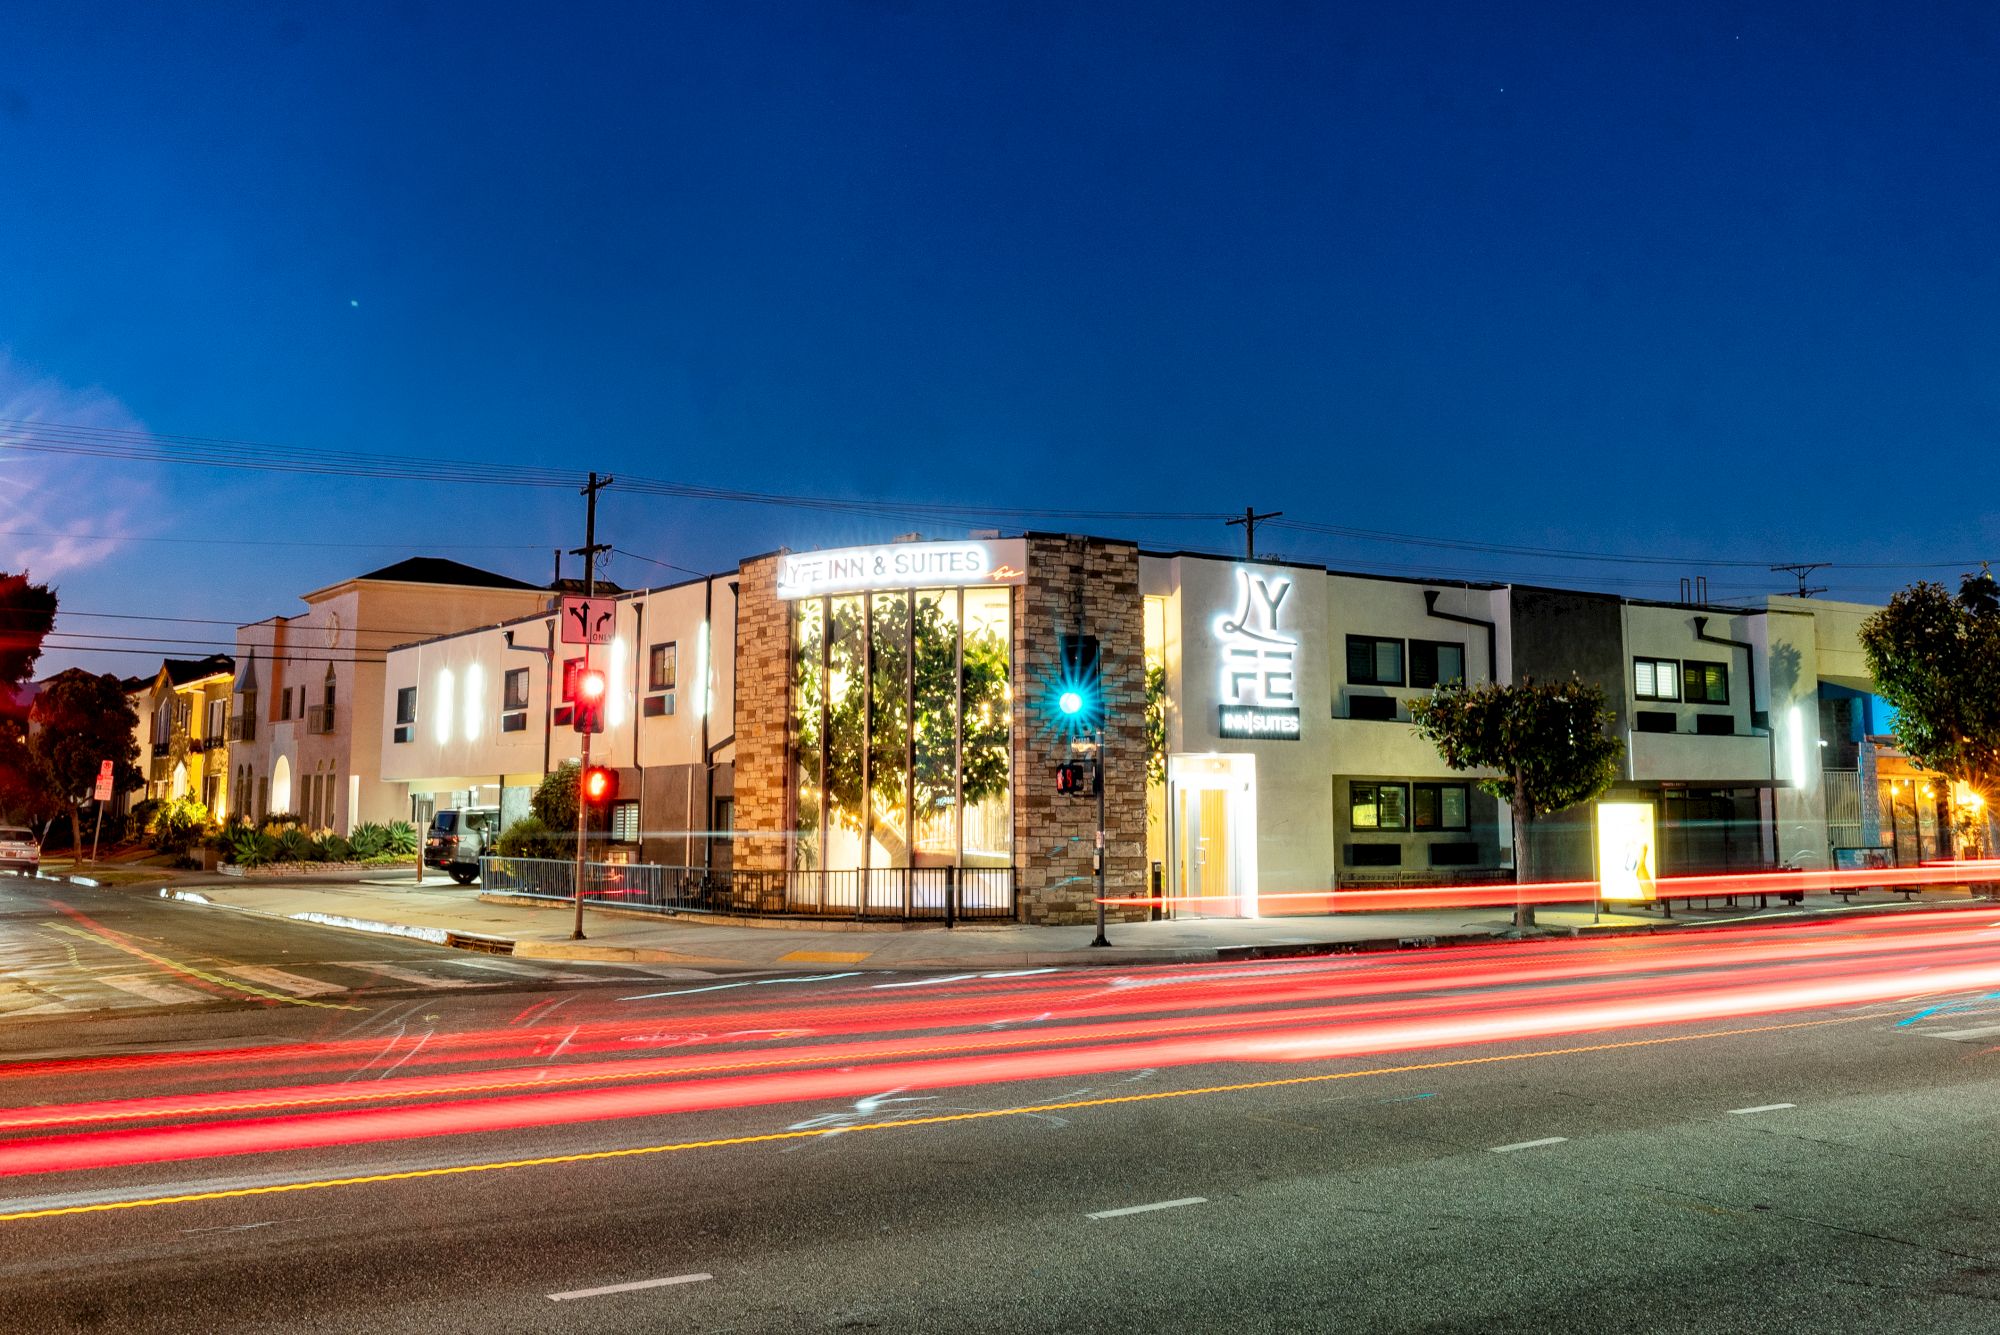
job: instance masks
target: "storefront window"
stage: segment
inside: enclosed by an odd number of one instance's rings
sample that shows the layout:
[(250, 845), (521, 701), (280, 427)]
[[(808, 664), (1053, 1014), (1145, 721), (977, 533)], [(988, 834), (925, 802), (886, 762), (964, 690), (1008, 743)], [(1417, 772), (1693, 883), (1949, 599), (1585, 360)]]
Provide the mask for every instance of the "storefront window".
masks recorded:
[(803, 870), (957, 865), (1011, 866), (1011, 601), (1007, 589), (901, 591), (798, 601), (793, 614), (794, 783), (797, 807), (794, 865)]
[(823, 737), (824, 683), (824, 601), (811, 600), (794, 605), (793, 701), (796, 744), (793, 759), (796, 840), (794, 865), (803, 870), (818, 870), (821, 866), (822, 805), (821, 742)]
[(914, 633), (913, 748), (913, 865), (951, 865), (957, 862), (958, 797), (957, 790), (958, 592), (925, 591), (916, 595)]

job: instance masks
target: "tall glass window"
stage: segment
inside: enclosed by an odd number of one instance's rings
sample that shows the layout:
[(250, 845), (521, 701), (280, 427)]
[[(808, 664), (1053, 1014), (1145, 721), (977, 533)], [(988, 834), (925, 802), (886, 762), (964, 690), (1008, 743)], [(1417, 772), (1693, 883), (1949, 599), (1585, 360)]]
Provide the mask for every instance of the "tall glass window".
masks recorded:
[[(797, 810), (794, 866), (802, 870), (843, 871), (931, 866), (1010, 866), (1012, 861), (1011, 759), (1011, 597), (1008, 588), (899, 591), (799, 600), (793, 607), (793, 783)], [(851, 891), (830, 881), (829, 894), (845, 898)]]

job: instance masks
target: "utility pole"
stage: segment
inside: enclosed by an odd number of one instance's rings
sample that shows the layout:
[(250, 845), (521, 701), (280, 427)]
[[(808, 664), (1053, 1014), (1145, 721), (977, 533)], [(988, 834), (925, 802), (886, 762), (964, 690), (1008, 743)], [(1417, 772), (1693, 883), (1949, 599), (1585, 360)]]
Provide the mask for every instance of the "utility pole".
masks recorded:
[[(590, 769), (591, 732), (580, 732), (581, 755), (576, 796), (577, 818), (575, 865), (573, 940), (583, 940), (583, 905), (587, 858), (588, 814), (589, 805), (583, 794), (583, 779)], [(584, 546), (570, 552), (583, 558), (585, 569), (585, 598), (594, 602), (595, 586), (595, 563), (599, 553), (610, 550), (609, 544), (597, 544), (595, 536), (595, 514), (599, 492), (616, 480), (608, 476), (601, 479), (593, 470), (586, 486), (580, 492), (586, 499), (586, 540)], [(592, 647), (586, 634), (582, 672), (590, 672)]]
[(1245, 529), (1246, 551), (1246, 560), (1253, 562), (1257, 559), (1254, 536), (1256, 524), (1261, 521), (1281, 517), (1284, 512), (1272, 512), (1258, 513), (1251, 507), (1246, 507), (1242, 517), (1225, 521), (1228, 526), (1242, 525)]
[(1785, 573), (1794, 576), (1799, 584), (1795, 595), (1801, 598), (1809, 598), (1817, 593), (1823, 593), (1829, 590), (1824, 586), (1808, 586), (1807, 581), (1812, 572), (1822, 568), (1827, 568), (1830, 563), (1819, 562), (1776, 565), (1769, 568), (1775, 573)]

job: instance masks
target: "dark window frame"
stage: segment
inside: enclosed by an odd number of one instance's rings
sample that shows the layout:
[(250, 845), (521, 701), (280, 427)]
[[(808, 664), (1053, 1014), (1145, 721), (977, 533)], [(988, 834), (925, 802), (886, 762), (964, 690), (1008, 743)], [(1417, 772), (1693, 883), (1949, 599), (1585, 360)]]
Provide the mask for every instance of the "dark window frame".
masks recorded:
[[(1411, 785), (1409, 816), (1411, 830), (1422, 833), (1469, 832), (1471, 785), (1464, 783), (1440, 782), (1418, 782)], [(1445, 824), (1444, 792), (1454, 790), (1460, 794), (1461, 824)], [(1436, 818), (1435, 824), (1422, 824), (1419, 820), (1419, 797), (1425, 793), (1431, 794)]]
[[(1410, 831), (1410, 784), (1402, 781), (1354, 781), (1349, 784), (1349, 829), (1353, 831), (1370, 831), (1398, 833)], [(1394, 789), (1398, 794), (1398, 824), (1388, 824), (1383, 821), (1382, 793)], [(1362, 796), (1365, 792), (1375, 812), (1374, 824), (1360, 824), (1357, 819), (1357, 809), (1363, 804)]]
[[(1684, 703), (1725, 706), (1729, 704), (1729, 669), (1727, 663), (1702, 660), (1682, 660), (1679, 685)], [(1702, 687), (1702, 694), (1698, 697), (1688, 690), (1688, 686), (1697, 681)], [(1713, 694), (1710, 687), (1719, 681), (1720, 695)]]
[[(1346, 638), (1347, 666), (1347, 680), (1351, 685), (1400, 686), (1406, 685), (1409, 669), (1409, 658), (1407, 644), (1402, 638), (1349, 634)], [(1379, 670), (1379, 650), (1382, 645), (1396, 645), (1398, 671), (1392, 679), (1381, 676)], [(1356, 675), (1356, 648), (1366, 645), (1367, 676)]]
[(395, 724), (400, 725), (410, 725), (416, 723), (417, 698), (418, 688), (414, 685), (398, 688), (396, 703)]
[[(1648, 655), (1636, 655), (1632, 660), (1633, 667), (1632, 676), (1634, 698), (1638, 700), (1679, 702), (1681, 698), (1681, 676), (1682, 660), (1670, 658), (1660, 658)], [(1638, 669), (1640, 664), (1648, 664), (1653, 672), (1656, 688), (1650, 693), (1639, 688)], [(1661, 679), (1660, 669), (1664, 666), (1670, 666), (1672, 670), (1665, 675), (1665, 680), (1671, 683), (1673, 694), (1659, 694), (1658, 690)]]
[[(530, 706), (531, 686), (526, 667), (506, 669), (503, 674), (503, 713), (508, 713), (527, 710)], [(518, 696), (515, 691), (517, 682), (519, 687)]]
[[(1466, 678), (1466, 647), (1464, 642), (1415, 639), (1410, 639), (1407, 645), (1405, 668), (1408, 684), (1412, 687), (1428, 689), (1465, 683)], [(1452, 650), (1458, 655), (1458, 671), (1456, 677), (1446, 678), (1438, 657), (1439, 650)]]
[(648, 660), (648, 690), (654, 692), (677, 690), (678, 662), (678, 641), (666, 641), (653, 644), (649, 649)]

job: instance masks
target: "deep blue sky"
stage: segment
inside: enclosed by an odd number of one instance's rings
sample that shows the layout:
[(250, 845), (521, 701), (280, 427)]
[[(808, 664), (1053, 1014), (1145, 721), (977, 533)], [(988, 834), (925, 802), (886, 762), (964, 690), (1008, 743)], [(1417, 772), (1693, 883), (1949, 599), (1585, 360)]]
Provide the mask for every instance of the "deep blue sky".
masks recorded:
[[(1686, 567), (1585, 566), (1271, 531), (1264, 545), (1294, 559), (1571, 580), (1664, 595), (1704, 560), (1959, 561), (1996, 554), (1994, 435), (2000, 424), (2000, 21), (1989, 6), (1685, 6), (1187, 5), (878, 4), (301, 7), (221, 4), (17, 7), (0, 60), (0, 415), (413, 457), (562, 467), (817, 495), (1167, 511), (1283, 508), (1291, 518), (1415, 534), (1686, 558)], [(542, 578), (553, 546), (580, 542), (581, 501), (566, 493), (113, 466), (0, 451), (0, 529), (93, 539), (0, 538), (0, 566), (54, 576), (70, 610), (246, 619), (297, 609), (295, 594), (423, 549)], [(907, 522), (610, 496), (601, 521), (617, 546), (704, 568), (757, 551), (888, 537)], [(1219, 524), (1097, 521), (1070, 526), (1206, 548), (1239, 541)], [(1878, 595), (1920, 571), (1823, 573), (1838, 594)], [(1708, 568), (1719, 591), (1784, 587), (1756, 571)], [(391, 544), (379, 547), (214, 546), (139, 538)], [(65, 619), (64, 630), (146, 634), (144, 624)], [(673, 577), (620, 559), (613, 579)], [(138, 655), (89, 661), (135, 672)]]

